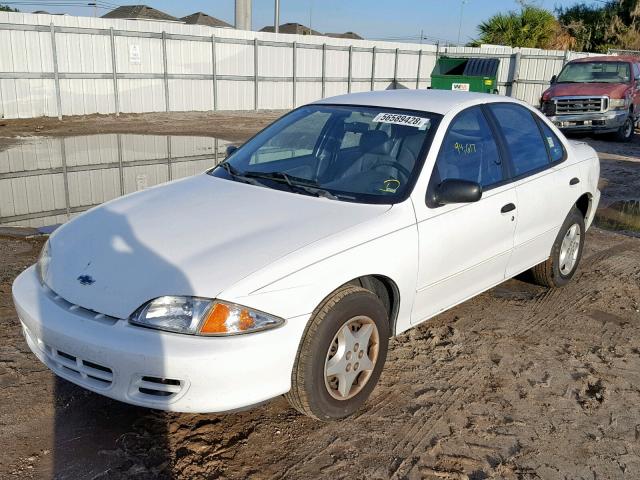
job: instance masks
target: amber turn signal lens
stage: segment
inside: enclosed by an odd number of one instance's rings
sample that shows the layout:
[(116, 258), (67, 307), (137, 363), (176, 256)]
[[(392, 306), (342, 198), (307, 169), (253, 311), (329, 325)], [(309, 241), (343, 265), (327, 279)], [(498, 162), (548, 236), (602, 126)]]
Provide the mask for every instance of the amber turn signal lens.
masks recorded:
[(216, 303), (208, 315), (201, 329), (201, 333), (207, 334), (226, 333), (227, 331), (226, 321), (229, 316), (230, 310), (229, 306), (221, 303)]
[(250, 329), (254, 327), (255, 326), (255, 322), (254, 320), (246, 309), (242, 309), (240, 316), (239, 327), (241, 331), (245, 331)]

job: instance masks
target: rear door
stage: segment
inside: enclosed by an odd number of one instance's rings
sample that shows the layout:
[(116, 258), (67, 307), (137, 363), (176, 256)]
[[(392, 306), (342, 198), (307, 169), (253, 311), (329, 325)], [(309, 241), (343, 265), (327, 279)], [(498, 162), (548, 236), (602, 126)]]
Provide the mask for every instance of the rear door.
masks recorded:
[(567, 213), (561, 206), (565, 204), (563, 194), (558, 187), (559, 177), (550, 160), (549, 151), (550, 143), (546, 143), (533, 112), (521, 105), (513, 103), (491, 103), (488, 107), (501, 133), (508, 156), (512, 179), (516, 195), (517, 224), (515, 231), (513, 252), (506, 271), (506, 277), (510, 278), (545, 260), (549, 256), (553, 242)]
[(445, 179), (464, 179), (480, 183), (484, 189), (481, 201), (465, 204), (429, 205), (423, 197), (415, 203), (419, 241), (419, 267), (412, 323), (418, 323), (503, 281), (505, 269), (511, 253), (517, 213), (513, 208), (516, 202), (515, 188), (507, 182), (503, 159), (491, 127), (482, 108), (478, 106), (464, 110), (452, 120), (442, 142), (430, 179), (427, 196)]

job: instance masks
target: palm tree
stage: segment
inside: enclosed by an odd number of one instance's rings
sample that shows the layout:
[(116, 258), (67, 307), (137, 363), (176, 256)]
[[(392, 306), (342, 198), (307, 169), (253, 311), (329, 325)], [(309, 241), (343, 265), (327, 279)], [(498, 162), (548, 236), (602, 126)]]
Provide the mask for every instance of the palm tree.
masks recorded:
[(531, 5), (524, 4), (520, 12), (511, 11), (505, 14), (499, 14), (495, 15), (479, 25), (480, 37), (475, 43), (486, 43), (520, 47), (552, 49), (563, 49), (572, 47), (572, 39), (563, 29), (555, 17), (550, 11)]

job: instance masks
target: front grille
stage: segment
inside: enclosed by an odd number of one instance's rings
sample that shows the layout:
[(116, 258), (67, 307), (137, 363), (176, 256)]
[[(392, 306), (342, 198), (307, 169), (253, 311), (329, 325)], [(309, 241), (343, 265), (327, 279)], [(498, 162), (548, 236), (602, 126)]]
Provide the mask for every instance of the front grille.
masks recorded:
[(608, 108), (608, 97), (559, 97), (552, 100), (555, 102), (555, 110), (556, 114), (571, 114), (594, 113), (600, 113), (606, 111)]
[(116, 324), (120, 319), (113, 317), (84, 308), (68, 301), (59, 295), (47, 286), (42, 284), (42, 288), (49, 299), (50, 299), (62, 308), (74, 314), (83, 318), (99, 322), (106, 325), (112, 326)]

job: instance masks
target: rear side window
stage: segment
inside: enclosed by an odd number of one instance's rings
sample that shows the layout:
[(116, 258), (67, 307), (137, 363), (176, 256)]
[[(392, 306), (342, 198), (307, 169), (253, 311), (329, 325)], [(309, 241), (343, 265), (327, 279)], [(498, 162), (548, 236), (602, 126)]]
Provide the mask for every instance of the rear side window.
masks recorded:
[(519, 105), (511, 104), (493, 104), (488, 106), (494, 115), (506, 141), (508, 151), (512, 160), (515, 176), (523, 175), (549, 165), (549, 157), (537, 124), (529, 110)]
[(495, 139), (481, 109), (477, 107), (473, 107), (459, 114), (452, 122), (446, 134), (436, 162), (435, 170), (439, 177), (440, 181), (447, 179), (462, 179), (476, 182), (484, 187), (492, 185), (503, 180), (502, 164)]
[(539, 120), (539, 123), (543, 132), (544, 140), (546, 141), (549, 151), (551, 162), (558, 162), (564, 160), (564, 149), (562, 144), (558, 138), (549, 127), (545, 122)]

